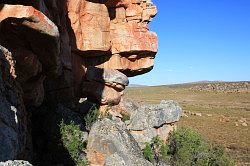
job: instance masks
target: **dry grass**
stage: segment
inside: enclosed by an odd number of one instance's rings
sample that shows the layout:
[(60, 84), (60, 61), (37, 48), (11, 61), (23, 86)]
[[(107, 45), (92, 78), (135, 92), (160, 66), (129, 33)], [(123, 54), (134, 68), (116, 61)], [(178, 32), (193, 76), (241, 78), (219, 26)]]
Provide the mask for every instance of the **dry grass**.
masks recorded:
[[(230, 154), (236, 161), (238, 165), (250, 165), (250, 131), (249, 133), (250, 125), (250, 93), (231, 93), (203, 92), (190, 90), (191, 85), (179, 85), (177, 86), (164, 86), (152, 87), (132, 88), (128, 88), (125, 93), (125, 97), (131, 98), (135, 100), (140, 101), (151, 103), (158, 103), (162, 100), (175, 100), (179, 102), (185, 112), (198, 112), (202, 114), (202, 116), (196, 116), (187, 114), (188, 117), (184, 117), (178, 122), (177, 126), (190, 126), (197, 130), (206, 138), (212, 141), (224, 144), (227, 148)], [(248, 126), (242, 126), (242, 122), (238, 122), (243, 118), (246, 119)], [(238, 126), (235, 126), (237, 122)]]

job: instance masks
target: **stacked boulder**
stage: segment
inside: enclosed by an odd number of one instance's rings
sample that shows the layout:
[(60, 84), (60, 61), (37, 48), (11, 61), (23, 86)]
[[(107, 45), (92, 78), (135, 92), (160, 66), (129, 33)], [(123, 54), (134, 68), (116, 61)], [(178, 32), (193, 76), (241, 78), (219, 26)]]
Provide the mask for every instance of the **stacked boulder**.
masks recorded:
[(93, 101), (102, 105), (115, 105), (119, 104), (125, 88), (129, 83), (127, 76), (120, 72), (116, 70), (112, 69), (105, 69), (93, 67), (89, 67), (86, 72), (85, 78), (83, 79), (82, 88), (82, 97), (87, 97), (89, 101), (90, 100)]
[(182, 110), (178, 103), (174, 101), (170, 100), (166, 101), (167, 100), (163, 100), (160, 104), (147, 104), (139, 106), (129, 113), (131, 114), (130, 120), (128, 123), (128, 128), (133, 136), (139, 144), (141, 148), (145, 147), (146, 143), (151, 141), (153, 137), (160, 136), (161, 140), (167, 141), (169, 136), (170, 132), (174, 130), (175, 126), (175, 122), (179, 121), (180, 118), (182, 114)]

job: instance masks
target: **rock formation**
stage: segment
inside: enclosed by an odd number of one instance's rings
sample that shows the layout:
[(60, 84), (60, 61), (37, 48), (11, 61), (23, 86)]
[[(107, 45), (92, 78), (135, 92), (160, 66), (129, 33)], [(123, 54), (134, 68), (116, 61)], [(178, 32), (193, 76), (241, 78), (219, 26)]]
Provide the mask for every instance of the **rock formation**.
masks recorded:
[[(179, 121), (182, 114), (182, 110), (177, 102), (171, 100), (167, 101), (163, 100), (160, 104), (146, 104), (140, 105), (136, 103), (129, 100), (122, 100), (119, 106), (113, 107), (108, 110), (112, 118), (112, 120), (106, 118), (102, 120), (95, 123), (91, 129), (88, 140), (87, 153), (88, 159), (91, 164), (98, 166), (103, 166), (101, 165), (110, 166), (114, 165), (119, 166), (123, 166), (127, 165), (132, 166), (150, 166), (153, 164), (148, 162), (142, 157), (141, 150), (145, 148), (146, 144), (150, 142), (154, 137), (159, 136), (162, 140), (167, 141), (168, 138), (171, 131), (173, 131), (175, 127), (175, 122)], [(120, 120), (122, 119), (123, 112), (125, 112), (131, 117), (124, 122)]]
[[(16, 80), (21, 84), (24, 91), (24, 99), (26, 104), (37, 106), (41, 104), (45, 96), (50, 101), (55, 103), (68, 101), (72, 106), (80, 97), (89, 96), (88, 92), (80, 89), (85, 85), (81, 85), (85, 76), (87, 69), (92, 66), (118, 70), (128, 76), (133, 76), (147, 72), (151, 70), (153, 66), (153, 60), (157, 51), (157, 37), (155, 33), (149, 31), (148, 24), (157, 13), (156, 7), (151, 2), (144, 0), (122, 0), (112, 1), (82, 0), (68, 0), (60, 1), (56, 0), (48, 1), (33, 1), (29, 0), (23, 1), (13, 1), (5, 0), (1, 6), (0, 19), (1, 24), (0, 33), (0, 44), (8, 49), (12, 54), (17, 63), (15, 68), (17, 75)], [(111, 89), (107, 88), (105, 83), (100, 83), (94, 86), (114, 94)], [(104, 97), (100, 94), (99, 97)], [(101, 73), (99, 75), (101, 80)], [(119, 100), (115, 102), (117, 104)]]
[[(38, 128), (43, 127), (50, 117), (44, 115), (45, 121), (37, 120), (42, 123), (38, 125), (34, 119), (30, 125), (30, 116), (42, 119), (44, 105), (53, 106), (52, 113), (59, 105), (75, 112), (79, 111), (79, 98), (86, 98), (90, 101), (97, 103), (104, 111), (108, 106), (118, 105), (122, 99), (124, 89), (129, 83), (127, 77), (143, 74), (151, 70), (157, 50), (157, 35), (149, 30), (148, 24), (157, 13), (156, 7), (148, 0), (40, 0), (36, 1), (28, 0), (1, 0), (0, 5), (0, 92), (0, 104), (1, 108), (0, 117), (0, 161), (4, 161), (16, 159), (24, 159), (29, 160), (32, 156), (32, 135), (37, 134), (35, 130), (30, 129), (33, 124)], [(112, 161), (119, 160), (120, 156), (113, 155), (105, 165), (112, 165)], [(141, 153), (137, 158), (141, 161)], [(129, 159), (132, 154), (126, 154)], [(130, 162), (123, 158), (125, 163)], [(46, 113), (51, 107), (46, 108)]]
[[(170, 132), (174, 130), (175, 126), (175, 122), (179, 121), (179, 120), (182, 115), (182, 110), (177, 102), (171, 100), (167, 101), (163, 99), (160, 104), (139, 104), (133, 101), (127, 99), (120, 102), (119, 106), (118, 106), (111, 109), (115, 109), (115, 112), (120, 112), (121, 114), (125, 112), (131, 117), (127, 122), (126, 120), (127, 128), (138, 143), (141, 149), (145, 148), (146, 143), (151, 141), (153, 137), (159, 136), (163, 140), (167, 140)], [(118, 113), (116, 116), (121, 117)]]
[(95, 123), (92, 128), (89, 135), (88, 144), (88, 158), (91, 164), (99, 166), (103, 165), (108, 166), (119, 165), (125, 165), (136, 166), (140, 165), (147, 166), (152, 166), (152, 164), (143, 158), (141, 150), (136, 141), (127, 129), (125, 124), (121, 123), (116, 123), (108, 119), (103, 119), (103, 120)]

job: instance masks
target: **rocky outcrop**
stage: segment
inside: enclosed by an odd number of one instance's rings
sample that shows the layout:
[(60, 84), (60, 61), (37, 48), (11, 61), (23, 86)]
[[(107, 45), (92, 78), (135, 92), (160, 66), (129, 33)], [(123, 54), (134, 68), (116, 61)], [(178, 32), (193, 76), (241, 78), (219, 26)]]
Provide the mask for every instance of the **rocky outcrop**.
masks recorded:
[[(88, 92), (80, 89), (85, 85), (81, 85), (85, 76), (87, 69), (93, 66), (100, 68), (118, 70), (122, 72), (127, 76), (133, 76), (145, 73), (151, 70), (153, 66), (153, 60), (157, 51), (157, 37), (155, 33), (149, 31), (148, 24), (157, 13), (156, 7), (149, 1), (140, 0), (138, 1), (123, 0), (109, 1), (66, 0), (61, 2), (57, 0), (47, 1), (10, 1), (6, 0), (1, 6), (0, 19), (1, 24), (0, 33), (0, 44), (9, 49), (17, 63), (16, 67), (17, 79), (22, 85), (24, 92), (24, 99), (26, 104), (37, 106), (41, 105), (44, 96), (50, 101), (55, 103), (68, 101), (72, 104), (80, 97), (88, 96)], [(114, 94), (110, 88), (103, 87), (99, 89), (106, 89), (112, 94)], [(105, 85), (93, 85), (98, 88)]]
[(137, 143), (133, 137), (126, 128), (126, 125), (123, 123), (116, 123), (108, 119), (103, 119), (103, 120), (96, 122), (93, 126), (89, 134), (87, 150), (88, 159), (91, 165), (101, 166), (105, 165), (106, 166), (114, 166), (112, 165), (123, 166), (127, 165), (134, 166), (142, 165), (145, 166), (152, 166), (151, 163), (144, 159), (140, 148)]
[[(32, 117), (45, 118), (42, 120), (32, 119), (32, 126), (41, 129), (49, 117), (36, 115), (44, 106), (53, 106), (52, 113), (58, 112), (56, 108), (60, 105), (70, 110), (78, 111), (80, 98), (85, 97), (105, 109), (110, 105), (118, 105), (122, 98), (123, 92), (128, 83), (128, 77), (134, 76), (148, 72), (153, 68), (153, 63), (157, 50), (157, 37), (155, 33), (149, 31), (148, 24), (157, 13), (156, 7), (148, 0), (70, 0), (40, 0), (36, 1), (26, 0), (2, 0), (0, 4), (0, 38), (1, 52), (0, 103), (1, 107), (0, 118), (0, 161), (11, 159), (28, 159), (33, 156), (28, 155), (32, 148), (30, 130), (28, 110)], [(113, 161), (118, 160), (121, 156), (115, 154), (108, 159), (106, 164), (110, 165)], [(39, 130), (40, 134), (48, 132)], [(125, 164), (127, 160), (123, 157)], [(42, 122), (37, 125), (37, 121)]]
[(171, 100), (167, 101), (163, 100), (160, 104), (144, 104), (140, 105), (130, 100), (125, 100), (120, 103), (119, 110), (121, 112), (123, 111), (128, 113), (130, 116), (130, 120), (125, 123), (128, 125), (128, 129), (132, 135), (139, 144), (142, 149), (145, 147), (146, 143), (151, 141), (153, 137), (157, 136), (157, 135), (161, 137), (162, 140), (166, 141), (169, 137), (169, 133), (174, 130), (175, 126), (175, 122), (179, 121), (180, 118), (182, 114), (182, 110), (178, 103), (174, 101)]
[(16, 79), (21, 85), (23, 89), (24, 93), (24, 102), (29, 105), (33, 105), (38, 106), (43, 102), (44, 97), (44, 93), (43, 82), (45, 78), (45, 74), (49, 76), (56, 76), (60, 74), (61, 64), (60, 65), (59, 52), (60, 47), (59, 42), (59, 34), (57, 26), (43, 14), (39, 11), (30, 6), (14, 5), (6, 5), (1, 9), (0, 16), (1, 27), (0, 30), (0, 44), (7, 48), (12, 53), (12, 57), (16, 64), (14, 67), (16, 74)]
[[(105, 119), (96, 122), (92, 127), (89, 134), (87, 150), (87, 155), (90, 165), (101, 165), (109, 166), (113, 165), (117, 166), (134, 165), (153, 165), (143, 159), (141, 151), (145, 148), (147, 143), (151, 142), (154, 137), (159, 136), (165, 142), (167, 143), (170, 132), (174, 130), (175, 126), (175, 122), (179, 121), (180, 117), (182, 114), (182, 110), (179, 105), (175, 102), (171, 100), (167, 101), (163, 100), (160, 104), (146, 104), (140, 105), (136, 103), (129, 100), (124, 100), (117, 106), (113, 106), (108, 109), (110, 119), (105, 118)], [(125, 120), (121, 120), (124, 115), (124, 111), (130, 118)]]
[(156, 15), (157, 11), (156, 7), (152, 3), (145, 1), (116, 1), (112, 2), (108, 1), (106, 4), (108, 8), (110, 19), (110, 32), (111, 50), (111, 55), (104, 56), (95, 58), (97, 60), (86, 62), (91, 65), (95, 64), (99, 67), (110, 68), (119, 70), (123, 72), (128, 76), (133, 76), (147, 72), (151, 70), (153, 66), (153, 60), (157, 51), (157, 37), (155, 33), (149, 31), (148, 24), (152, 19)]
[(118, 71), (113, 69), (104, 69), (92, 67), (88, 67), (85, 78), (87, 78), (83, 80), (82, 89), (82, 94), (90, 100), (99, 103), (103, 105), (115, 105), (119, 104), (120, 101), (123, 94), (123, 91), (125, 88), (129, 83), (128, 79), (125, 75)]

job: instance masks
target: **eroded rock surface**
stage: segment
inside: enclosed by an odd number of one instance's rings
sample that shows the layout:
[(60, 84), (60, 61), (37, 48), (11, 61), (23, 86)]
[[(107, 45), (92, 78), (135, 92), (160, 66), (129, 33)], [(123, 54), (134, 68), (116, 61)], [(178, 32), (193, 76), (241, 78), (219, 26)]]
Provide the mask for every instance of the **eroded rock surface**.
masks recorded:
[(152, 138), (158, 135), (160, 136), (162, 140), (166, 141), (168, 137), (170, 132), (174, 130), (175, 126), (175, 122), (179, 121), (180, 118), (182, 114), (182, 110), (178, 103), (174, 101), (170, 100), (168, 101), (164, 100), (159, 104), (138, 104), (130, 100), (125, 100), (120, 103), (119, 109), (120, 107), (120, 111), (123, 111), (128, 112), (129, 116), (130, 114), (130, 119), (127, 123), (128, 127), (128, 129), (133, 136), (139, 144), (142, 149), (144, 148), (146, 144), (145, 143), (149, 142), (153, 139)]
[(27, 161), (20, 160), (16, 160), (12, 161), (11, 160), (4, 162), (0, 162), (0, 166), (32, 166), (32, 164), (31, 164)]
[(152, 166), (151, 163), (144, 159), (140, 148), (137, 143), (133, 137), (126, 128), (126, 125), (122, 123), (116, 123), (108, 119), (103, 119), (103, 120), (96, 122), (93, 126), (89, 134), (87, 150), (88, 151), (87, 155), (91, 165), (101, 166), (103, 165), (107, 166), (116, 165), (118, 166), (123, 165), (137, 166), (141, 165), (146, 166)]
[(86, 75), (86, 79), (83, 80), (82, 89), (82, 94), (90, 100), (97, 102), (103, 105), (108, 105), (110, 104), (115, 105), (119, 104), (120, 101), (123, 94), (123, 91), (125, 88), (129, 83), (127, 76), (120, 72), (116, 70), (112, 69), (105, 69), (93, 67), (89, 67), (87, 70)]
[[(17, 79), (23, 86), (25, 98), (25, 102), (35, 106), (39, 106), (43, 100), (43, 96), (53, 102), (65, 102), (65, 98), (73, 104), (80, 97), (86, 96), (89, 94), (81, 94), (82, 82), (85, 76), (87, 69), (93, 66), (101, 68), (118, 70), (128, 76), (133, 76), (145, 73), (152, 69), (155, 55), (157, 51), (157, 37), (155, 33), (149, 31), (148, 24), (156, 14), (157, 10), (151, 1), (139, 0), (135, 1), (131, 0), (102, 1), (100, 0), (72, 0), (60, 1), (56, 0), (46, 1), (10, 1), (6, 0), (1, 4), (0, 19), (1, 24), (0, 33), (0, 44), (7, 48), (12, 54), (17, 63), (16, 69), (17, 75)], [(97, 74), (94, 78), (102, 79), (101, 74)], [(37, 100), (32, 101), (35, 95), (40, 96)], [(46, 86), (43, 88), (44, 82)]]

